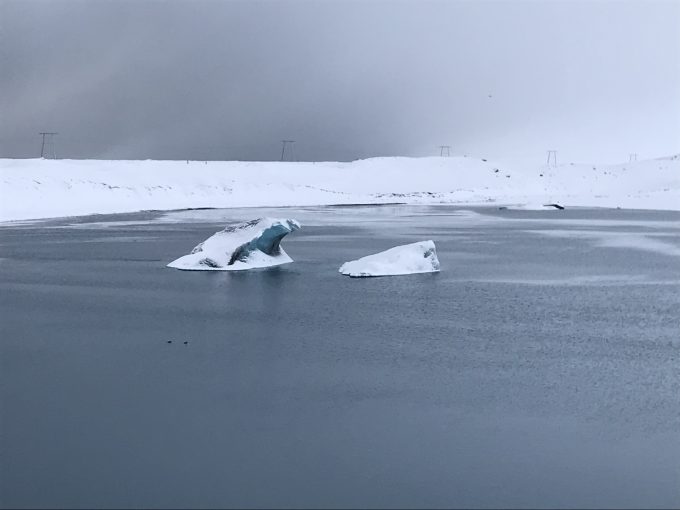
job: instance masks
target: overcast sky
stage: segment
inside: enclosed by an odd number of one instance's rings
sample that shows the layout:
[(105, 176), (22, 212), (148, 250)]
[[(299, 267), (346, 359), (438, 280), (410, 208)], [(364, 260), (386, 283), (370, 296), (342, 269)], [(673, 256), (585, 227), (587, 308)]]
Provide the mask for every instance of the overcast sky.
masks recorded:
[(294, 1), (288, 0), (250, 1), (16, 1), (0, 0), (0, 157), (37, 157), (40, 149), (39, 131), (58, 131), (57, 148), (60, 157), (83, 158), (253, 160), (279, 159), (281, 138), (296, 139), (296, 155), (303, 160), (344, 160), (383, 155), (438, 155), (438, 144), (452, 145), (452, 152), (492, 157), (523, 154), (544, 158), (545, 149), (557, 149), (563, 161), (622, 161), (635, 151), (643, 158), (680, 153), (680, 2), (546, 1)]

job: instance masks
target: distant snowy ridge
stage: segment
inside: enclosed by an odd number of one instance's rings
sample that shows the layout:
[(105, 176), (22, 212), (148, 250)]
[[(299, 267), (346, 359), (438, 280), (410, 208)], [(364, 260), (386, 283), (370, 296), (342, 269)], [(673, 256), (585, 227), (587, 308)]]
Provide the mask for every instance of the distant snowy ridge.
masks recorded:
[(525, 207), (540, 207), (546, 203), (558, 203), (568, 206), (613, 207), (680, 210), (680, 156), (613, 165), (562, 164), (555, 168), (514, 162), (494, 162), (469, 157), (393, 158), (374, 158), (347, 163), (327, 162), (229, 162), (57, 160), (27, 159), (0, 159), (0, 221), (76, 215), (206, 207), (291, 206), (339, 204), (429, 203), (515, 205)]

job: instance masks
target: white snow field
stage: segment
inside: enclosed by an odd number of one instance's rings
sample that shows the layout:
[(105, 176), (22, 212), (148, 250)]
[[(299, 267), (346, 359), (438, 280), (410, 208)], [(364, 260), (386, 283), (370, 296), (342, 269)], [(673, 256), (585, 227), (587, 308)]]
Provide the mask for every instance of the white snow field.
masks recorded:
[(412, 203), (487, 204), (539, 208), (548, 203), (577, 206), (680, 210), (680, 155), (670, 157), (613, 165), (565, 164), (553, 167), (511, 161), (499, 163), (471, 157), (375, 158), (346, 163), (330, 162), (215, 162), (177, 161), (0, 159), (0, 221), (91, 214), (212, 207), (216, 208), (348, 204)]
[(363, 257), (357, 260), (344, 263), (340, 268), (338, 272), (351, 277), (365, 277), (392, 276), (436, 272), (440, 271), (440, 264), (437, 256), (434, 241), (428, 240), (395, 247), (376, 254)]
[(218, 232), (195, 247), (190, 253), (171, 262), (167, 267), (185, 270), (192, 270), (233, 271), (269, 267), (293, 262), (280, 245), (282, 238), (289, 233), (299, 229), (300, 225), (296, 220), (288, 219), (261, 218), (244, 223), (228, 226), (222, 231)]

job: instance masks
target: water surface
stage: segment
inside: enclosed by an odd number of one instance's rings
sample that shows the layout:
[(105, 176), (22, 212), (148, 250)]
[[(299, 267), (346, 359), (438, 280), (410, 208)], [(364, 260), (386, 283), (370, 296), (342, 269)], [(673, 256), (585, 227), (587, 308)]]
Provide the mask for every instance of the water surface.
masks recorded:
[[(1, 506), (6, 507), (499, 507), (678, 507), (680, 500), (680, 213), (614, 210), (527, 211), (391, 206), (184, 211), (64, 219), (0, 226), (0, 302)], [(283, 240), (293, 264), (249, 272), (182, 272), (164, 267), (230, 221), (265, 216), (298, 218), (304, 227)], [(426, 239), (436, 241), (442, 273), (352, 280), (336, 273), (341, 263), (393, 246)]]

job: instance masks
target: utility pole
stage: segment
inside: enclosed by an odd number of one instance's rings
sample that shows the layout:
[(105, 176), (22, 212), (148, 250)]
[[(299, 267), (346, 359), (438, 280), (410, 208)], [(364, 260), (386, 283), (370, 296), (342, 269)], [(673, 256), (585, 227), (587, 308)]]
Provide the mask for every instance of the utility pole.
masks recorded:
[(629, 155), (629, 162), (637, 161), (637, 153), (632, 153), (630, 154)]
[(286, 151), (286, 147), (289, 147), (289, 161), (295, 161), (294, 149), (294, 145), (295, 141), (293, 140), (282, 140), (282, 148), (281, 157), (280, 161), (284, 161)]
[(446, 153), (446, 157), (449, 157), (450, 155), (450, 146), (448, 145), (441, 145), (440, 147), (439, 145), (440, 151), (440, 157), (444, 157), (444, 153)]
[(548, 150), (547, 153), (548, 154), (547, 159), (547, 165), (551, 167), (551, 159), (553, 162), (552, 167), (557, 167), (557, 151), (555, 150)]
[(41, 153), (40, 157), (46, 159), (50, 159), (50, 154), (52, 159), (57, 159), (56, 154), (55, 142), (53, 137), (59, 133), (55, 132), (41, 132), (38, 134), (42, 135)]

